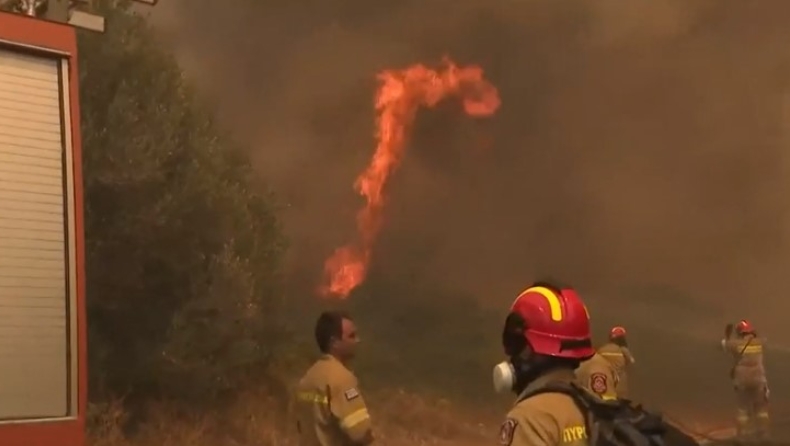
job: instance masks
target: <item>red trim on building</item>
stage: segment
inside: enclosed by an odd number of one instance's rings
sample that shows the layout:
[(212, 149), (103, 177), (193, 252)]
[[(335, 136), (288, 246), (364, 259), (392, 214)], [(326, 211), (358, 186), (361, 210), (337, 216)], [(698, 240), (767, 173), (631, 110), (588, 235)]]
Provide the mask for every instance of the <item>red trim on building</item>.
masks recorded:
[(68, 25), (60, 24), (9, 13), (0, 13), (0, 40), (17, 44), (40, 47), (68, 54), (70, 70), (70, 105), (74, 185), (75, 225), (76, 241), (77, 295), (76, 299), (77, 313), (77, 334), (78, 388), (76, 392), (78, 403), (77, 420), (37, 422), (0, 423), (0, 446), (83, 446), (85, 442), (85, 415), (87, 407), (87, 334), (85, 292), (85, 276), (82, 161), (79, 96), (79, 73), (77, 61), (77, 42), (75, 29)]

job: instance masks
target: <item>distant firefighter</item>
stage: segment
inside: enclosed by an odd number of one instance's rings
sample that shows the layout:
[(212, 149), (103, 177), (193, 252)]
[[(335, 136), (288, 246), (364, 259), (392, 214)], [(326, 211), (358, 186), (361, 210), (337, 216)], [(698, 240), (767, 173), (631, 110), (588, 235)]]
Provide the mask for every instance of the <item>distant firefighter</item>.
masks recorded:
[(737, 407), (736, 419), (738, 436), (742, 440), (766, 440), (769, 436), (769, 415), (768, 410), (769, 390), (763, 360), (763, 354), (764, 340), (760, 338), (747, 320), (742, 320), (734, 326), (730, 323), (725, 331), (725, 337), (721, 342), (722, 347), (733, 359), (730, 374), (736, 395)]
[(582, 362), (575, 371), (576, 383), (604, 400), (614, 400), (620, 397), (618, 390), (618, 374), (612, 363), (599, 353), (595, 353), (594, 356)]
[(635, 362), (635, 360), (628, 347), (625, 328), (621, 326), (615, 326), (610, 330), (609, 341), (598, 349), (598, 353), (611, 363), (614, 368), (618, 378), (616, 390), (619, 398), (629, 398), (628, 371)]

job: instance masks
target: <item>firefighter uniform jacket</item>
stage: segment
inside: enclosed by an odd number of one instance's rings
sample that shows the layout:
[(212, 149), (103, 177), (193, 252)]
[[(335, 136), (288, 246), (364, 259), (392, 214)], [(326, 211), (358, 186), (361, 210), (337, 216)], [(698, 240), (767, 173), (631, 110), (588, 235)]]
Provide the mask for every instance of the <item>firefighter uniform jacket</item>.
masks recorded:
[(630, 351), (627, 347), (620, 346), (610, 341), (599, 348), (598, 352), (613, 365), (615, 371), (618, 379), (616, 388), (618, 397), (623, 398), (628, 396), (628, 377), (627, 370), (635, 361)]
[(766, 379), (763, 357), (763, 353), (764, 341), (759, 337), (751, 335), (747, 335), (741, 338), (735, 337), (724, 340), (722, 344), (726, 351), (732, 356), (734, 363), (732, 370), (732, 377), (736, 387), (755, 387), (765, 385)]
[(613, 365), (605, 358), (601, 354), (597, 353), (586, 361), (582, 362), (576, 371), (576, 383), (581, 387), (595, 394), (604, 400), (612, 400), (618, 398), (617, 387), (619, 378)]
[[(520, 399), (507, 415), (505, 422), (501, 425), (499, 443), (503, 446), (588, 446), (588, 438), (584, 416), (571, 396), (559, 393), (549, 392), (534, 395), (525, 399)], [(562, 369), (547, 374), (537, 379), (528, 385), (521, 395), (526, 395), (553, 382), (572, 383), (575, 378), (573, 370)]]
[(630, 351), (627, 347), (623, 347), (611, 342), (605, 344), (598, 349), (598, 352), (614, 365), (618, 373), (624, 371), (628, 366), (632, 365), (635, 361)]
[(356, 376), (338, 360), (330, 355), (324, 355), (308, 370), (298, 384), (296, 399), (297, 425), (299, 433), (299, 446), (348, 446), (365, 444), (372, 440), (371, 420), (365, 402), (359, 389)]

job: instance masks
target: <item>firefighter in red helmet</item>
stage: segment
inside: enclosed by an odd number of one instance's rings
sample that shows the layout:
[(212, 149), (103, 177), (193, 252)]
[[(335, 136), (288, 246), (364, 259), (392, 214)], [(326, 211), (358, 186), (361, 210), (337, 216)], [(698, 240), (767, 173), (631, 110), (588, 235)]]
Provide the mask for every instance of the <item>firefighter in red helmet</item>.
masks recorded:
[(504, 325), (502, 343), (508, 359), (494, 366), (494, 389), (503, 392), (512, 391), (519, 396), (500, 429), (499, 442), (500, 446), (596, 446), (616, 444), (626, 446), (699, 446), (696, 441), (658, 416), (626, 401), (617, 399), (606, 401), (575, 383), (575, 369), (583, 362), (596, 354), (591, 342), (589, 313), (574, 289), (538, 282), (522, 292), (512, 304)]
[(763, 360), (764, 339), (759, 337), (749, 321), (744, 319), (738, 322), (735, 326), (729, 325), (721, 342), (722, 348), (733, 358), (730, 374), (736, 395), (737, 404), (736, 423), (738, 435), (742, 440), (767, 440), (769, 436), (769, 417), (768, 408), (769, 390)]
[(625, 327), (620, 326), (616, 326), (611, 328), (609, 335), (609, 342), (605, 344), (598, 349), (599, 354), (609, 361), (617, 374), (617, 378), (616, 392), (619, 398), (629, 398), (628, 387), (628, 376), (627, 371), (635, 362), (634, 358), (628, 346)]
[(494, 369), (494, 388), (499, 392), (513, 392), (519, 395), (518, 400), (507, 416), (500, 429), (500, 444), (504, 446), (520, 446), (559, 445), (565, 443), (573, 443), (581, 446), (588, 444), (584, 415), (571, 397), (562, 393), (544, 392), (532, 394), (548, 384), (558, 382), (569, 384), (575, 381), (575, 370), (581, 362), (593, 356), (595, 352), (591, 342), (589, 317), (585, 305), (573, 289), (556, 287), (546, 283), (537, 283), (521, 293), (512, 304), (503, 329), (502, 340), (505, 353), (509, 359), (498, 364)]

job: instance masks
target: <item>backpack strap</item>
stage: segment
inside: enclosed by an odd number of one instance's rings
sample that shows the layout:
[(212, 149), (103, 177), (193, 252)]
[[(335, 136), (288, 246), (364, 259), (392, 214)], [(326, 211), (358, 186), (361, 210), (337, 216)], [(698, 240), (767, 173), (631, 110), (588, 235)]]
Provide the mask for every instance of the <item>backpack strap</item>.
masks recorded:
[(539, 394), (546, 393), (559, 393), (567, 395), (571, 397), (580, 409), (586, 412), (592, 409), (596, 406), (603, 405), (603, 407), (608, 407), (612, 409), (619, 407), (625, 400), (604, 401), (596, 399), (586, 391), (575, 383), (560, 381), (555, 381), (533, 390), (520, 396), (517, 402), (519, 402)]
[(591, 417), (592, 412), (589, 402), (582, 395), (583, 390), (574, 384), (563, 381), (554, 381), (519, 396), (517, 403), (537, 395), (545, 393), (558, 393), (567, 395), (572, 398), (574, 402), (583, 414), (584, 421), (590, 440), (590, 445), (595, 445), (599, 434), (597, 425)]
[(754, 337), (750, 337), (734, 359), (734, 362), (730, 370), (730, 377), (734, 379), (736, 369), (740, 363), (743, 358), (745, 351), (750, 345)]
[[(583, 414), (591, 445), (597, 445), (600, 435), (614, 435), (618, 437), (618, 443), (633, 446), (664, 446), (663, 436), (666, 427), (661, 416), (645, 411), (639, 406), (633, 407), (630, 401), (621, 399), (604, 401), (590, 394), (585, 390), (574, 383), (562, 382), (551, 382), (546, 385), (520, 396), (518, 402), (542, 393), (560, 393), (570, 396)], [(610, 432), (601, 432), (600, 422), (609, 423), (612, 428)]]

